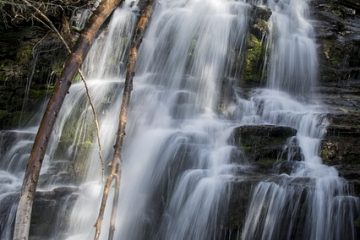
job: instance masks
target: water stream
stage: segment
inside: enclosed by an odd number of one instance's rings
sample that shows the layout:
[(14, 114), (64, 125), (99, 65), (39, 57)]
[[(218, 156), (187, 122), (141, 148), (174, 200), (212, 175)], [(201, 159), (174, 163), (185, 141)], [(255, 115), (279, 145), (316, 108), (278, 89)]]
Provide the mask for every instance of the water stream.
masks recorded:
[[(152, 18), (139, 52), (124, 151), (118, 216), (115, 235), (117, 239), (141, 240), (146, 239), (183, 240), (232, 239), (351, 239), (356, 240), (354, 220), (359, 211), (359, 200), (351, 194), (346, 182), (339, 175), (335, 168), (324, 165), (319, 155), (321, 138), (327, 132), (326, 107), (314, 100), (318, 64), (313, 31), (309, 18), (307, 1), (299, 0), (242, 1), (206, 0), (165, 0), (156, 2)], [(94, 232), (93, 226), (97, 217), (102, 188), (101, 166), (99, 161), (93, 121), (82, 83), (74, 83), (60, 113), (46, 156), (40, 180), (40, 191), (48, 192), (60, 187), (70, 187), (77, 189), (60, 204), (57, 225), (65, 215), (67, 223), (51, 232), (52, 239), (92, 239)], [(102, 32), (92, 48), (83, 67), (89, 86), (91, 96), (99, 117), (103, 152), (107, 162), (111, 158), (118, 118), (128, 45), (137, 15), (137, 6), (129, 0), (114, 13), (108, 27)], [(301, 154), (287, 158), (294, 168), (288, 173), (266, 176), (253, 186), (242, 229), (230, 237), (224, 228), (224, 221), (234, 210), (228, 208), (232, 193), (232, 181), (240, 177), (246, 180), (255, 171), (242, 149), (232, 143), (231, 139), (235, 127), (267, 125), (286, 126), (297, 130), (297, 134), (290, 140), (301, 148)], [(16, 200), (38, 123), (38, 116), (29, 126), (21, 129), (1, 132), (0, 191), (0, 239), (10, 239), (16, 206)], [(270, 29), (267, 45), (268, 56), (265, 88), (255, 88), (243, 95), (234, 79), (241, 70), (241, 58), (245, 52), (254, 5), (271, 8)], [(109, 209), (106, 210), (101, 239), (107, 239)], [(230, 100), (224, 104), (221, 90), (225, 85), (230, 86)]]

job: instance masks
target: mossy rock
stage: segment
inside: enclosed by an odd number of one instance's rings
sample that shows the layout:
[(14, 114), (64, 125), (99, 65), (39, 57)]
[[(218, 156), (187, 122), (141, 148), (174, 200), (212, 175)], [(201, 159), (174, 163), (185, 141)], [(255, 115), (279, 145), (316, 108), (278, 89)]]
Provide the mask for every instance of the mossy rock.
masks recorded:
[(243, 78), (245, 83), (256, 83), (257, 86), (259, 86), (262, 78), (263, 69), (265, 57), (265, 46), (264, 42), (253, 34), (248, 35), (248, 45), (245, 57), (244, 65), (243, 70)]

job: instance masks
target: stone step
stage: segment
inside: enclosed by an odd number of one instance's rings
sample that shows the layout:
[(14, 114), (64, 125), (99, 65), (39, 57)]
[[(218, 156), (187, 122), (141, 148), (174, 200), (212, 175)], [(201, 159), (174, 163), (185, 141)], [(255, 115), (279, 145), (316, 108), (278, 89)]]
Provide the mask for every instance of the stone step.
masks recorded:
[[(266, 172), (273, 171), (274, 164), (283, 161), (294, 160), (298, 161), (302, 159), (301, 151), (298, 145), (295, 137), (297, 130), (289, 127), (270, 125), (245, 125), (235, 128), (229, 140), (230, 143), (238, 147), (242, 151), (249, 162), (259, 168), (260, 172)], [(278, 166), (278, 170), (284, 169), (282, 167)], [(240, 157), (239, 160), (243, 161)]]

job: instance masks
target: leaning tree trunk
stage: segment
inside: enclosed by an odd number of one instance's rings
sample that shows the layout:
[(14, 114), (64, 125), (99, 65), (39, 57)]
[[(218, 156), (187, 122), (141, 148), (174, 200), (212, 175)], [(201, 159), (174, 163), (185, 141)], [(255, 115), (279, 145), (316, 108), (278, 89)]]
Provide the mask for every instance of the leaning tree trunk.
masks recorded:
[(120, 188), (121, 170), (121, 156), (122, 148), (125, 136), (125, 131), (127, 119), (128, 108), (133, 87), (133, 78), (135, 74), (135, 66), (136, 64), (138, 51), (153, 11), (153, 0), (147, 0), (145, 5), (141, 12), (141, 15), (137, 22), (133, 37), (132, 38), (127, 66), (127, 70), (123, 93), (121, 107), (119, 117), (119, 123), (116, 138), (116, 142), (114, 146), (114, 154), (111, 163), (111, 171), (107, 179), (105, 184), (98, 217), (95, 224), (96, 231), (94, 239), (98, 240), (100, 236), (102, 223), (106, 205), (109, 192), (113, 181), (115, 181), (115, 190), (112, 209), (110, 226), (108, 239), (112, 240), (114, 236), (118, 200)]
[(68, 92), (72, 80), (77, 73), (79, 68), (86, 56), (93, 42), (98, 31), (104, 22), (112, 12), (119, 4), (121, 0), (104, 0), (95, 11), (89, 20), (87, 26), (82, 33), (79, 38), (73, 52), (65, 63), (61, 76), (57, 79), (54, 91), (48, 103), (46, 110), (39, 127), (27, 166), (21, 192), (16, 216), (14, 234), (13, 240), (24, 240), (28, 239), (31, 217), (32, 207), (37, 184), (42, 163), (55, 121), (62, 105), (65, 97)]

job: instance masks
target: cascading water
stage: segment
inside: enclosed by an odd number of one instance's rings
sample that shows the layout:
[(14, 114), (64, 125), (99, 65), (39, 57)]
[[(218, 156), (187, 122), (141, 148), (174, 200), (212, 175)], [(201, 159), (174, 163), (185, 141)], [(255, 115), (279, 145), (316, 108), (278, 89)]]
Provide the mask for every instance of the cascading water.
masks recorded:
[[(223, 214), (222, 208), (226, 206), (227, 179), (235, 167), (229, 160), (234, 147), (228, 145), (227, 140), (231, 133), (232, 124), (222, 120), (215, 114), (219, 100), (219, 89), (225, 70), (225, 65), (230, 44), (242, 44), (245, 40), (248, 11), (250, 6), (242, 2), (226, 2), (214, 0), (206, 2), (193, 1), (168, 1), (157, 4), (146, 36), (140, 50), (127, 132), (126, 146), (124, 156), (123, 172), (118, 224), (116, 234), (118, 238), (131, 239), (213, 239), (218, 233), (220, 219)], [(82, 208), (88, 200), (84, 198), (75, 206), (71, 225), (75, 226), (72, 232), (83, 232), (82, 236), (76, 235), (71, 238), (76, 239), (82, 237), (87, 240), (93, 233), (89, 231), (96, 218), (96, 211), (83, 217), (82, 212), (88, 211), (88, 207)], [(239, 27), (240, 34), (230, 29), (235, 26)], [(92, 203), (98, 206), (99, 198)], [(102, 228), (107, 229), (107, 224)]]
[[(326, 130), (324, 107), (314, 101), (311, 93), (316, 83), (318, 65), (312, 27), (307, 17), (307, 2), (300, 0), (270, 0), (265, 3), (272, 11), (268, 47), (269, 57), (266, 89), (253, 89), (249, 100), (239, 95), (234, 85), (230, 91), (234, 98), (224, 105), (221, 93), (225, 80), (235, 85), (234, 80), (242, 70), (238, 60), (244, 55), (253, 5), (264, 5), (263, 1), (185, 0), (157, 1), (153, 15), (139, 53), (124, 150), (119, 208), (115, 235), (117, 239), (172, 239), (176, 240), (195, 239), (356, 239), (353, 220), (359, 208), (358, 199), (350, 195), (344, 180), (339, 177), (335, 168), (323, 165), (319, 156), (320, 141)], [(54, 134), (50, 142), (40, 180), (40, 191), (49, 191), (60, 186), (78, 186), (78, 193), (71, 194), (61, 208), (64, 213), (59, 213), (59, 218), (66, 216), (66, 210), (76, 199), (66, 226), (54, 230), (50, 237), (56, 239), (92, 239), (94, 232), (93, 225), (97, 217), (102, 188), (101, 167), (95, 142), (93, 121), (82, 83), (72, 85), (56, 124)], [(268, 124), (289, 127), (297, 130), (296, 138), (290, 140), (301, 147), (301, 159), (288, 158), (294, 167), (291, 173), (269, 176), (253, 189), (243, 229), (235, 236), (229, 236), (222, 228), (231, 196), (233, 179), (240, 175), (244, 178), (253, 170), (242, 150), (232, 144), (230, 140), (234, 129), (239, 126)], [(94, 44), (83, 66), (100, 123), (104, 159), (111, 159), (118, 114), (127, 50), (136, 18), (137, 6), (128, 0), (114, 13), (107, 29), (102, 32)], [(18, 193), (36, 127), (31, 127), (18, 130), (2, 132), (0, 142), (3, 146), (0, 170), (0, 239), (10, 239), (16, 205), (14, 201)], [(109, 222), (104, 221), (101, 238), (106, 239)], [(3, 139), (13, 139), (11, 143), (2, 143)], [(107, 208), (105, 219), (110, 215)]]
[[(322, 106), (317, 103), (313, 103), (311, 92), (316, 83), (317, 69), (318, 69), (315, 43), (312, 38), (313, 32), (312, 27), (307, 19), (307, 2), (294, 0), (282, 1), (269, 1), (269, 5), (272, 10), (270, 54), (268, 87), (272, 90), (257, 90), (250, 101), (251, 105), (261, 109), (260, 113), (252, 118), (262, 122), (293, 127), (298, 130), (296, 138), (301, 149), (303, 161), (294, 168), (290, 175), (281, 176), (276, 182), (269, 180), (258, 184), (254, 191), (243, 230), (241, 239), (356, 239), (354, 220), (354, 214), (358, 211), (359, 199), (350, 195), (349, 189), (344, 180), (340, 178), (335, 168), (323, 165), (319, 156), (321, 139), (326, 131), (326, 120), (322, 114), (323, 110)], [(281, 91), (293, 93), (297, 99)], [(296, 100), (306, 98), (306, 104)], [(302, 185), (296, 184), (298, 180), (304, 181)], [(301, 159), (291, 159), (297, 161)]]
[(307, 1), (291, 0), (277, 1), (271, 0), (267, 3), (272, 10), (272, 14), (270, 22), (271, 27), (270, 36), (270, 53), (268, 84), (269, 88), (281, 90), (297, 95), (305, 95), (312, 91), (316, 83), (318, 65), (316, 49), (316, 44), (312, 38), (313, 34), (313, 29), (307, 17), (308, 10)]

